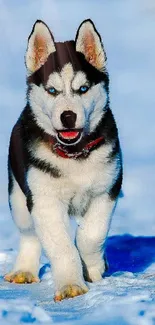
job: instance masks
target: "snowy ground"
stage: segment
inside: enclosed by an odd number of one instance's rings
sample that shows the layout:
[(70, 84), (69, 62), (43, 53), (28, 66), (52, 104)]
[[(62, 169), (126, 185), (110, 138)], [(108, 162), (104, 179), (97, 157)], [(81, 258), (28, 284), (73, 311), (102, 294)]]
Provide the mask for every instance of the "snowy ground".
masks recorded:
[[(155, 211), (154, 207), (155, 163), (155, 147), (154, 143), (155, 133), (154, 127), (155, 121), (155, 23), (155, 5), (153, 0), (73, 0), (38, 0), (18, 1), (0, 0), (0, 37), (1, 41), (0, 60), (0, 109), (1, 113), (0, 126), (0, 254), (0, 325), (12, 325), (28, 323), (41, 324), (77, 324), (151, 325), (155, 324), (155, 236)], [(37, 18), (43, 19), (52, 29), (57, 40), (73, 39), (77, 28), (82, 20), (89, 17), (93, 19), (103, 38), (108, 58), (108, 66), (111, 78), (111, 105), (118, 124), (124, 160), (124, 197), (120, 200), (114, 215), (107, 245), (107, 252), (110, 268), (106, 277), (99, 284), (90, 284), (90, 291), (84, 296), (56, 304), (53, 301), (53, 283), (47, 259), (42, 256), (40, 276), (42, 280), (40, 284), (28, 285), (16, 285), (4, 283), (3, 276), (11, 267), (16, 256), (18, 244), (18, 234), (10, 217), (7, 201), (7, 176), (6, 167), (9, 136), (12, 127), (25, 103), (25, 80), (24, 57), (27, 36), (30, 32), (32, 25)]]

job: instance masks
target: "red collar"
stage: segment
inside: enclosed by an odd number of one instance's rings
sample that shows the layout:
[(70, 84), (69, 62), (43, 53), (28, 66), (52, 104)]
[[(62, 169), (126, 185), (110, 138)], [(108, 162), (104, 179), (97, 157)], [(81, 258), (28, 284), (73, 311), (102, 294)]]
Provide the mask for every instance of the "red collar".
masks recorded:
[(51, 143), (54, 144), (53, 148), (54, 152), (59, 156), (63, 158), (69, 158), (76, 159), (81, 156), (84, 156), (86, 158), (89, 154), (90, 150), (102, 141), (105, 138), (102, 136), (90, 142), (79, 152), (70, 153), (68, 152), (57, 143), (55, 143), (55, 145), (53, 140), (50, 140)]

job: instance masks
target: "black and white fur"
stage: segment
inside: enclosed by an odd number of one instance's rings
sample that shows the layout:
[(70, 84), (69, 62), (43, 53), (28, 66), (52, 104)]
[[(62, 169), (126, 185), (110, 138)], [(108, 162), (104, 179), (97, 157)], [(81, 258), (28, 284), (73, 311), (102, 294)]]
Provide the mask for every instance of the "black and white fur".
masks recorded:
[[(56, 43), (48, 27), (41, 21), (36, 22), (30, 35), (25, 59), (27, 70), (27, 104), (13, 129), (10, 142), (9, 157), (9, 200), (12, 215), (21, 235), (19, 253), (13, 270), (11, 274), (12, 278), (19, 272), (28, 272), (37, 278), (38, 276), (41, 247), (42, 245), (53, 267), (53, 274), (55, 282), (56, 294), (63, 298), (73, 296), (69, 293), (65, 294), (67, 286), (77, 286), (82, 289), (77, 294), (87, 292), (87, 286), (84, 279), (94, 282), (102, 279), (106, 266), (104, 255), (105, 243), (109, 228), (113, 211), (121, 188), (122, 178), (122, 163), (117, 128), (109, 106), (109, 79), (106, 67), (106, 57), (101, 38), (91, 20), (86, 20), (80, 26), (77, 33), (75, 42)], [(58, 131), (67, 129), (62, 124), (61, 117), (64, 111), (69, 111), (75, 113), (76, 119), (75, 126), (70, 129), (81, 130), (80, 137), (75, 143), (65, 144), (58, 137)], [(60, 144), (69, 153), (80, 152), (86, 143), (102, 136), (103, 140), (98, 145), (91, 149), (87, 156), (82, 155), (77, 158), (64, 159), (56, 153), (49, 139), (54, 139), (56, 145), (60, 140)], [(76, 245), (72, 244), (69, 214), (74, 214), (78, 221), (78, 227), (76, 235)], [(82, 85), (89, 87), (87, 91), (82, 94), (78, 92)], [(57, 90), (55, 95), (48, 93), (51, 87)]]

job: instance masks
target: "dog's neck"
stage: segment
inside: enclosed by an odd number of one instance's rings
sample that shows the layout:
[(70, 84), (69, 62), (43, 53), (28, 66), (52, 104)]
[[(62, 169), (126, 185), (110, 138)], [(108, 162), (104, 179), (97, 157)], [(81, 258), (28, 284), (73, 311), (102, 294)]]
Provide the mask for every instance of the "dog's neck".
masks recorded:
[(55, 138), (51, 136), (46, 136), (46, 141), (47, 141), (51, 144), (51, 148), (54, 153), (59, 156), (63, 158), (71, 159), (86, 158), (89, 156), (90, 152), (96, 148), (102, 141), (103, 144), (104, 138), (105, 137), (101, 136), (99, 137), (89, 141), (86, 143), (86, 141), (82, 142), (86, 144), (83, 145), (82, 145), (80, 150), (74, 150), (74, 146), (72, 146), (72, 150), (67, 150), (71, 148), (64, 146), (57, 141), (56, 138)]

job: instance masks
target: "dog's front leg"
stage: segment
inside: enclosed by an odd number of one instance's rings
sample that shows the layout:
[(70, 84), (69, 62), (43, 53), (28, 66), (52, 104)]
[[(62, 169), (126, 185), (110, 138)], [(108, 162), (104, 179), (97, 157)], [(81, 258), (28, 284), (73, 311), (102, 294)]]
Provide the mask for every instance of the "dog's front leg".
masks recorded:
[(85, 279), (88, 281), (93, 282), (101, 280), (102, 276), (106, 269), (106, 262), (104, 254), (105, 245), (105, 241), (107, 236), (110, 224), (112, 212), (115, 205), (115, 201), (111, 200), (108, 194), (104, 194), (97, 197), (93, 199), (88, 210), (87, 211), (81, 223), (81, 226), (78, 227), (76, 239), (77, 246), (84, 264), (85, 275)]
[(63, 198), (59, 199), (59, 190), (54, 190), (51, 186), (51, 179), (47, 174), (42, 175), (40, 171), (36, 172), (34, 170), (29, 173), (29, 184), (32, 195), (33, 206), (32, 207), (31, 214), (33, 218), (36, 232), (49, 259), (52, 265), (54, 279), (56, 288), (55, 301), (61, 300), (65, 298), (73, 297), (84, 293), (88, 291), (87, 287), (84, 282), (82, 271), (82, 266), (79, 254), (75, 246), (71, 240), (69, 228), (69, 220), (67, 212), (67, 204), (63, 202)]

